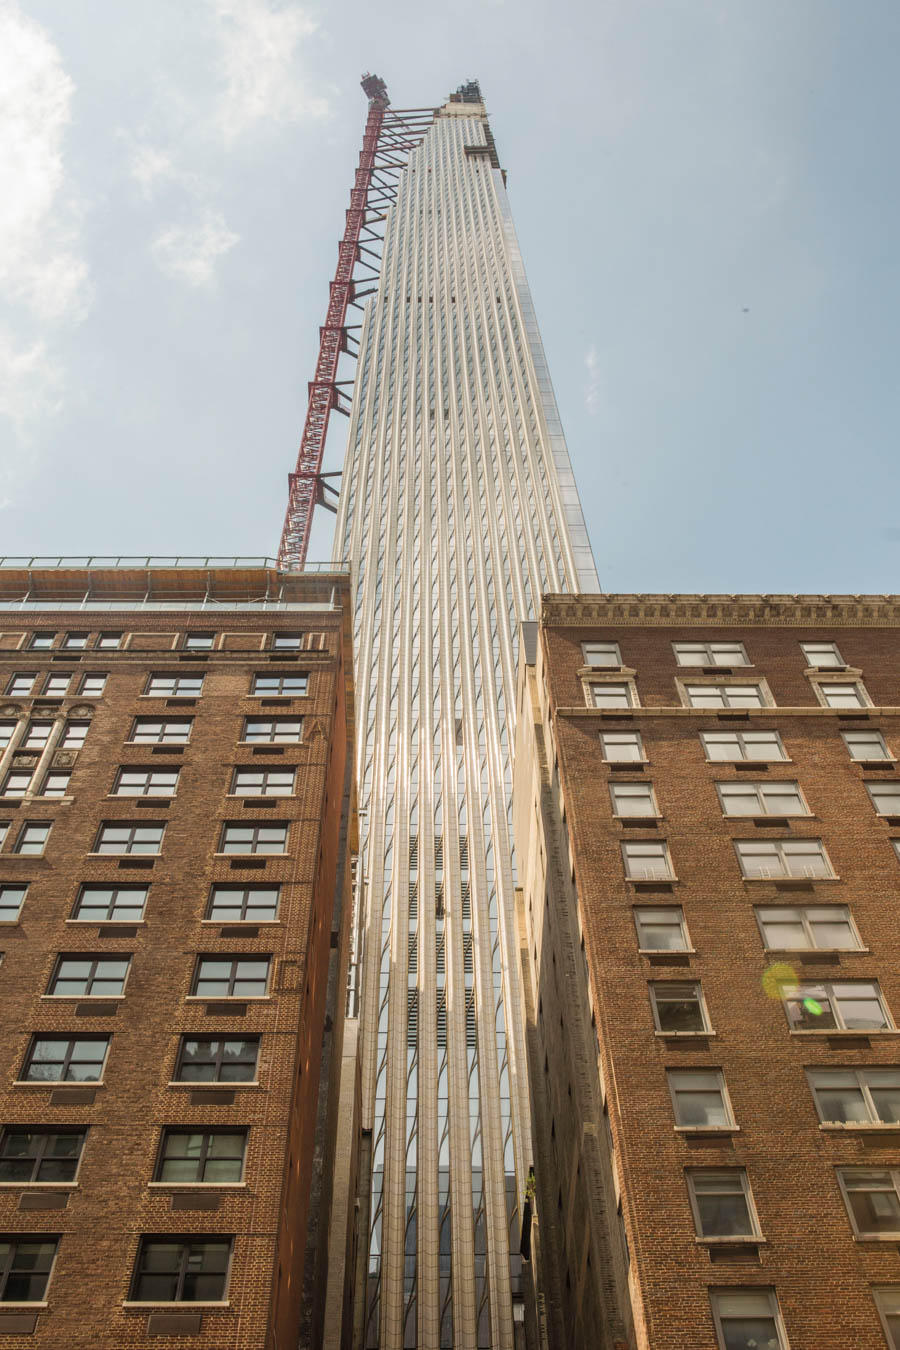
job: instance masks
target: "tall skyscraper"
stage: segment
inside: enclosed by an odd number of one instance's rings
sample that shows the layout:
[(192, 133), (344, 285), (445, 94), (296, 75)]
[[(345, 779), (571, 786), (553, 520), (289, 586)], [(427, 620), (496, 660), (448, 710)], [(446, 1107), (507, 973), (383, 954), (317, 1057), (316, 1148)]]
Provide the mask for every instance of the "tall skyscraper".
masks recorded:
[(510, 802), (518, 624), (536, 616), (542, 592), (597, 591), (596, 574), (488, 118), (478, 84), (468, 83), (436, 110), (412, 149), (399, 138), (394, 203), (386, 213), (378, 284), (363, 316), (346, 463), (337, 520), (335, 560), (351, 562), (354, 577), (359, 789), (364, 824), (365, 932), (361, 1033), (363, 1124), (372, 1147), (362, 1161), (361, 1232), (368, 1274), (357, 1300), (356, 1341), (368, 1350), (418, 1346), (495, 1350), (519, 1344), (514, 1325), (521, 1280), (520, 1213), (532, 1156), (516, 923)]

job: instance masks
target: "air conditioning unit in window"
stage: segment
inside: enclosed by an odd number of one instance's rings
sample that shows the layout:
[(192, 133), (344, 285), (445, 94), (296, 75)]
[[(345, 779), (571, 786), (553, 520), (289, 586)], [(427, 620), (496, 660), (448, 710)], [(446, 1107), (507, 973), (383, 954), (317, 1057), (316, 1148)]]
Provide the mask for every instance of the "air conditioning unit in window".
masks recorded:
[(666, 880), (670, 879), (668, 873), (664, 873), (648, 868), (633, 869), (631, 873), (631, 879), (638, 880)]
[(754, 879), (771, 879), (781, 877), (783, 874), (779, 871), (775, 871), (771, 869), (756, 869), (747, 874)]
[(807, 866), (802, 869), (802, 876), (805, 878), (820, 878), (824, 875), (821, 870), (808, 866)]

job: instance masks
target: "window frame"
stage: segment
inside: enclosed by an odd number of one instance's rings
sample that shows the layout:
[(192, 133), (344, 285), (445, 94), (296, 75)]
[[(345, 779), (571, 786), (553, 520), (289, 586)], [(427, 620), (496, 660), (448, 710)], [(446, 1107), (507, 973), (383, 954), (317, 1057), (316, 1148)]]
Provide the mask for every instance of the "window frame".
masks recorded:
[[(289, 718), (259, 718), (246, 716), (243, 720), (240, 743), (252, 745), (261, 744), (301, 744), (303, 735), (303, 717)], [(289, 739), (279, 738), (277, 731), (279, 722), (283, 723), (292, 722), (298, 723), (298, 733), (296, 739)], [(255, 736), (248, 739), (247, 732), (249, 723), (266, 723), (272, 728), (272, 734), (268, 737)]]
[[(16, 1081), (23, 1083), (44, 1085), (54, 1083), (99, 1084), (103, 1082), (113, 1033), (83, 1033), (40, 1031), (31, 1034), (20, 1072), (23, 1076)], [(60, 1063), (63, 1072), (58, 1078), (28, 1077), (28, 1070), (35, 1064), (34, 1053), (35, 1049), (42, 1040), (58, 1041), (67, 1040), (68, 1047)], [(97, 1078), (67, 1078), (66, 1073), (71, 1066), (73, 1058), (73, 1047), (80, 1041), (105, 1045), (103, 1056), (99, 1063), (99, 1074)]]
[[(94, 647), (97, 650), (121, 650), (125, 635), (124, 632), (116, 632), (109, 630), (99, 632)], [(115, 639), (114, 643), (111, 639)]]
[[(108, 678), (108, 672), (85, 672), (82, 676), (79, 682), (79, 695), (83, 697), (94, 698), (101, 698), (105, 693), (105, 689)], [(98, 689), (91, 689), (90, 684), (97, 681), (102, 681), (102, 686)]]
[[(51, 719), (39, 718), (29, 718), (25, 726), (25, 731), (22, 739), (16, 747), (17, 751), (42, 751), (46, 749), (52, 735), (55, 722)], [(32, 734), (33, 728), (46, 728), (46, 734), (36, 740), (32, 740)]]
[[(884, 735), (880, 730), (858, 729), (860, 728), (841, 732), (841, 736), (844, 742), (851, 763), (866, 764), (896, 763), (896, 759), (886, 742)], [(855, 756), (852, 752), (849, 739), (855, 737), (866, 737), (873, 738), (877, 737), (885, 753), (881, 756)]]
[(69, 695), (73, 672), (67, 672), (51, 671), (44, 680), (41, 693), (45, 697), (61, 698)]
[[(143, 922), (151, 885), (125, 884), (121, 886), (96, 882), (87, 882), (80, 884), (68, 922), (93, 924), (114, 923), (136, 924)], [(109, 890), (112, 896), (110, 906), (113, 911), (102, 918), (79, 918), (79, 911), (86, 893), (93, 889)], [(117, 898), (121, 892), (143, 892), (143, 899), (140, 909), (140, 915), (137, 919), (116, 916), (115, 911)]]
[[(212, 1084), (216, 1085), (225, 1084), (229, 1086), (258, 1085), (259, 1081), (261, 1034), (251, 1034), (247, 1036), (222, 1034), (206, 1035), (191, 1032), (180, 1034), (174, 1069), (173, 1084), (187, 1083), (195, 1087)], [(253, 1074), (251, 1078), (230, 1079), (221, 1077), (221, 1073), (224, 1063), (224, 1047), (228, 1041), (240, 1041), (243, 1045), (254, 1043), (256, 1051), (253, 1066)], [(216, 1076), (212, 1078), (199, 1079), (183, 1077), (185, 1045), (191, 1041), (218, 1045), (215, 1057), (201, 1062), (211, 1063), (216, 1071)]]
[(181, 645), (183, 650), (208, 652), (214, 651), (217, 633), (198, 630), (190, 631), (185, 632)]
[[(603, 762), (610, 764), (646, 764), (650, 762), (644, 750), (642, 734), (638, 731), (626, 731), (606, 732), (602, 731), (598, 733), (600, 739)], [(638, 757), (633, 759), (626, 758), (610, 759), (608, 752), (607, 742), (618, 742), (636, 744), (639, 753)]]
[[(671, 904), (653, 905), (641, 904), (632, 906), (632, 914), (638, 941), (638, 953), (656, 955), (668, 952), (691, 953), (693, 949), (682, 906)], [(685, 945), (678, 947), (648, 947), (643, 944), (642, 924), (639, 916), (642, 912), (649, 913), (662, 913), (670, 914), (677, 918), (678, 928)]]
[(303, 643), (306, 636), (306, 632), (283, 632), (273, 631), (269, 647), (270, 651), (286, 651), (290, 652), (304, 650)]
[[(662, 818), (653, 783), (647, 779), (639, 779), (626, 782), (614, 781), (609, 781), (607, 785), (611, 802), (613, 818), (618, 820), (635, 819), (658, 820)], [(616, 799), (616, 793), (618, 789), (625, 789), (624, 797), (632, 796), (637, 799), (642, 792), (652, 808), (649, 813), (621, 811)]]
[[(793, 880), (833, 881), (839, 879), (835, 871), (824, 842), (819, 838), (796, 838), (790, 839), (732, 839), (743, 881)], [(810, 844), (815, 843), (819, 845), (819, 854), (825, 861), (829, 870), (827, 873), (811, 873), (791, 872), (784, 864), (784, 858), (792, 855), (790, 850), (784, 850), (781, 846), (787, 844)], [(766, 875), (750, 875), (745, 869), (740, 846), (745, 844), (774, 846), (775, 851), (774, 855), (782, 864), (782, 870), (778, 872), (768, 871)]]
[[(864, 683), (861, 678), (857, 677), (838, 679), (828, 679), (821, 676), (810, 676), (810, 681), (816, 694), (820, 706), (838, 712), (851, 712), (855, 709), (867, 709), (875, 706), (870, 697)], [(862, 699), (855, 704), (837, 704), (829, 703), (825, 694), (826, 688), (851, 685)]]
[[(239, 923), (258, 924), (268, 924), (280, 922), (281, 887), (278, 883), (252, 884), (212, 883), (203, 920), (210, 923), (229, 924)], [(275, 891), (274, 913), (270, 917), (262, 918), (252, 916), (248, 911), (248, 894), (252, 891)], [(241, 914), (237, 917), (217, 917), (214, 912), (217, 893), (228, 892), (241, 896)]]
[[(880, 1319), (889, 1350), (900, 1350), (900, 1284), (872, 1286), (872, 1292), (873, 1300)], [(889, 1324), (889, 1319), (899, 1319), (896, 1331)], [(896, 1305), (892, 1307), (887, 1306), (884, 1300), (884, 1295), (889, 1295), (889, 1301)]]
[[(701, 980), (683, 980), (665, 979), (663, 980), (648, 980), (648, 991), (655, 1031), (660, 1037), (671, 1038), (708, 1037), (715, 1034), (702, 988)], [(695, 1001), (700, 1014), (701, 1026), (697, 1028), (681, 1029), (665, 1029), (662, 1025), (659, 1008), (658, 991), (668, 989), (686, 989), (690, 986), (695, 992), (695, 1000), (664, 999), (663, 1002), (682, 1002)]]
[[(801, 786), (797, 780), (757, 780), (738, 778), (740, 779), (718, 781), (714, 784), (724, 819), (749, 819), (766, 816), (796, 819), (809, 817), (813, 815)], [(767, 791), (775, 795), (779, 788), (793, 788), (803, 810), (766, 810), (766, 795)], [(759, 809), (755, 812), (731, 812), (726, 809), (726, 801), (729, 796), (738, 796), (738, 790), (746, 793), (755, 789)], [(734, 789), (734, 793), (727, 790)]]
[[(110, 794), (115, 797), (143, 799), (157, 797), (169, 800), (176, 797), (181, 767), (169, 767), (129, 765), (122, 765), (117, 768)], [(123, 775), (140, 774), (144, 775), (144, 790), (136, 792), (121, 792)], [(174, 776), (175, 782), (170, 792), (157, 792), (149, 791), (154, 775), (165, 776)]]
[[(873, 1066), (845, 1065), (840, 1066), (816, 1065), (805, 1068), (810, 1093), (821, 1125), (844, 1130), (875, 1128), (880, 1129), (900, 1127), (900, 1122), (886, 1121), (880, 1117), (868, 1078), (869, 1074), (892, 1073), (896, 1076), (898, 1089), (900, 1089), (900, 1066), (877, 1065)], [(854, 1075), (864, 1105), (869, 1115), (868, 1121), (836, 1121), (825, 1114), (818, 1095), (820, 1090), (827, 1090), (827, 1085), (815, 1082), (816, 1078), (829, 1074)]]
[[(91, 726), (90, 720), (84, 719), (67, 719), (64, 724), (61, 738), (58, 747), (61, 749), (65, 748), (77, 750), (82, 749)], [(84, 734), (80, 740), (71, 740), (72, 729), (84, 727)]]
[[(157, 718), (142, 716), (136, 716), (133, 720), (127, 744), (149, 744), (153, 745), (162, 744), (172, 744), (182, 746), (189, 744), (194, 722), (194, 717), (168, 718)], [(158, 726), (161, 730), (155, 738), (137, 735), (143, 726)], [(184, 738), (166, 735), (167, 729), (172, 727), (179, 728), (186, 728), (187, 734)]]
[[(101, 1002), (124, 998), (133, 960), (133, 953), (115, 952), (103, 953), (85, 952), (81, 953), (59, 952), (56, 957), (43, 998), (59, 1000), (76, 1000), (95, 999)], [(68, 961), (90, 962), (90, 970), (87, 977), (85, 991), (81, 993), (55, 993), (55, 986), (60, 978), (65, 978), (62, 974), (64, 963)], [(97, 968), (104, 962), (113, 962), (124, 963), (125, 969), (120, 988), (117, 993), (92, 993), (91, 985), (99, 979)]]
[[(761, 677), (752, 682), (724, 682), (714, 675), (704, 679), (698, 676), (693, 679), (677, 679), (676, 683), (682, 696), (682, 704), (693, 711), (703, 713), (717, 713), (723, 711), (745, 711), (757, 709), (772, 709), (776, 706), (765, 679)], [(756, 703), (731, 702), (731, 691), (750, 690), (756, 690), (760, 701)], [(721, 701), (715, 704), (709, 703), (695, 703), (693, 699), (694, 691), (718, 691), (721, 696)]]
[[(0, 1242), (8, 1242), (10, 1247), (9, 1256), (4, 1264), (0, 1266), (0, 1309), (20, 1307), (24, 1308), (45, 1306), (47, 1293), (54, 1271), (59, 1249), (59, 1235), (55, 1233), (24, 1233), (14, 1232), (0, 1234)], [(5, 1295), (14, 1266), (19, 1247), (29, 1245), (52, 1245), (53, 1252), (40, 1296), (36, 1299), (6, 1299)]]
[[(52, 831), (53, 821), (34, 820), (30, 821), (25, 820), (21, 825), (16, 838), (13, 850), (15, 854), (22, 856), (43, 856)], [(27, 849), (23, 848), (24, 839), (30, 830), (47, 829), (40, 849)]]
[(60, 644), (61, 650), (76, 651), (83, 651), (87, 649), (90, 637), (90, 631), (66, 631)]
[[(234, 767), (228, 796), (241, 798), (264, 797), (287, 798), (296, 796), (296, 784), (297, 766), (281, 766), (277, 768), (259, 768), (247, 765), (240, 765)], [(290, 774), (291, 780), (289, 792), (268, 791), (269, 777), (279, 774), (283, 775)], [(249, 775), (260, 776), (263, 780), (260, 791), (241, 790), (239, 784), (240, 775)]]
[(27, 882), (23, 883), (8, 881), (3, 881), (0, 885), (0, 909), (5, 908), (11, 908), (10, 906), (2, 905), (3, 894), (8, 890), (21, 890), (22, 894), (21, 899), (17, 908), (14, 918), (8, 919), (0, 917), (0, 924), (13, 924), (18, 923), (26, 900), (30, 883)]
[[(306, 671), (282, 672), (273, 672), (268, 671), (252, 673), (249, 693), (249, 697), (296, 698), (309, 697), (309, 687), (310, 673)], [(284, 688), (284, 682), (292, 680), (305, 682), (302, 690), (286, 692)], [(278, 681), (278, 689), (258, 688), (259, 682)]]
[(5, 718), (0, 721), (0, 750), (4, 749), (11, 743), (12, 739), (15, 734), (19, 721), (13, 718), (9, 719)]
[[(97, 856), (129, 856), (133, 854), (137, 856), (154, 857), (161, 856), (167, 822), (112, 820), (100, 822), (95, 838), (92, 853)], [(159, 829), (160, 834), (156, 851), (133, 848), (134, 836), (137, 831), (146, 829)], [(127, 829), (129, 833), (127, 849), (114, 850), (101, 848), (105, 831)]]
[[(900, 1234), (900, 1167), (894, 1166), (879, 1167), (856, 1164), (838, 1164), (835, 1169), (840, 1190), (855, 1239), (862, 1241), (888, 1241), (896, 1243)], [(860, 1229), (853, 1209), (848, 1197), (852, 1191), (863, 1191), (864, 1187), (847, 1187), (847, 1173), (865, 1173), (880, 1172), (890, 1176), (898, 1209), (897, 1228), (876, 1232)], [(881, 1193), (888, 1193), (882, 1188)]]
[[(66, 769), (59, 769), (49, 768), (43, 778), (38, 795), (53, 800), (64, 799), (70, 795), (69, 790), (73, 771)], [(49, 785), (53, 779), (64, 780), (64, 791), (49, 791)]]
[[(161, 1129), (154, 1166), (151, 1186), (168, 1189), (199, 1186), (216, 1189), (239, 1187), (245, 1185), (247, 1156), (250, 1128), (246, 1125), (225, 1125), (202, 1123), (198, 1125), (164, 1125)], [(217, 1135), (228, 1135), (242, 1138), (244, 1146), (240, 1158), (240, 1175), (236, 1181), (207, 1180), (201, 1175), (191, 1180), (171, 1180), (160, 1176), (163, 1165), (170, 1160), (166, 1153), (166, 1146), (170, 1138), (180, 1134), (202, 1134), (203, 1140), (197, 1170), (201, 1172), (209, 1161), (210, 1139)], [(178, 1154), (179, 1158), (188, 1156)]]
[[(790, 1035), (834, 1035), (844, 1032), (860, 1037), (893, 1032), (897, 1030), (890, 1010), (878, 980), (846, 978), (814, 981), (798, 979), (794, 984), (784, 980), (778, 987)], [(833, 992), (835, 987), (843, 985), (871, 987), (875, 992), (875, 997), (885, 1022), (882, 1027), (848, 1027), (839, 999)], [(832, 1015), (834, 1027), (807, 1027), (796, 1025), (791, 1017), (789, 1006), (791, 1002), (798, 1002), (801, 1007), (806, 1000), (819, 1001), (816, 991), (823, 991)], [(796, 990), (794, 997), (789, 997), (788, 990)]]
[[(593, 669), (601, 669), (622, 670), (623, 664), (619, 641), (582, 641), (581, 646), (583, 666)], [(617, 658), (613, 661), (595, 661), (590, 658), (589, 651), (594, 650), (601, 653), (603, 649), (611, 649), (611, 654)]]
[[(274, 961), (271, 953), (245, 952), (241, 953), (225, 952), (199, 952), (196, 957), (190, 985), (190, 999), (206, 1002), (216, 1002), (224, 1000), (234, 1000), (238, 1002), (266, 1000), (271, 996)], [(203, 978), (203, 965), (209, 962), (230, 962), (231, 968), (227, 977), (228, 992), (224, 993), (199, 993), (198, 988)], [(241, 977), (239, 973), (241, 963), (262, 964), (266, 965), (265, 985), (263, 992), (257, 994), (235, 993), (235, 985), (249, 977)]]
[[(51, 1124), (32, 1125), (7, 1122), (0, 1130), (0, 1165), (4, 1159), (3, 1148), (10, 1134), (27, 1134), (37, 1136), (40, 1142), (37, 1151), (30, 1158), (32, 1165), (32, 1175), (26, 1180), (0, 1179), (0, 1188), (28, 1186), (57, 1188), (76, 1185), (89, 1128), (87, 1124), (74, 1126)], [(75, 1171), (69, 1180), (41, 1179), (38, 1174), (45, 1160), (48, 1141), (60, 1136), (80, 1138), (80, 1145), (75, 1160)]]
[[(684, 1168), (686, 1186), (697, 1240), (704, 1245), (759, 1242), (764, 1239), (746, 1167), (742, 1165), (720, 1166), (689, 1165)], [(749, 1231), (745, 1233), (721, 1234), (707, 1234), (702, 1231), (702, 1223), (695, 1185), (697, 1175), (734, 1175), (739, 1181), (747, 1212)], [(720, 1194), (737, 1194), (724, 1191)]]
[[(716, 667), (721, 669), (738, 668), (753, 668), (753, 663), (749, 658), (743, 641), (697, 641), (680, 640), (671, 642), (676, 665), (680, 669), (699, 669)], [(718, 648), (738, 648), (741, 660), (718, 661), (714, 659), (715, 654), (714, 649)], [(702, 649), (705, 659), (701, 661), (683, 661), (681, 657), (683, 648)]]
[[(787, 952), (862, 952), (866, 950), (849, 906), (845, 904), (821, 905), (779, 905), (764, 903), (753, 907), (765, 951), (778, 953)], [(796, 911), (801, 915), (800, 921), (805, 934), (811, 938), (815, 936), (807, 912), (811, 910), (825, 910), (835, 914), (846, 920), (858, 944), (852, 947), (824, 947), (813, 941), (806, 947), (785, 947), (770, 944), (764, 925), (764, 913), (766, 911)]]
[[(149, 673), (142, 696), (150, 698), (198, 698), (202, 696), (205, 677), (205, 673), (196, 674), (192, 673), (155, 674)], [(154, 688), (154, 683), (165, 682), (171, 684), (172, 688), (168, 691)], [(182, 690), (181, 685), (191, 682), (199, 686), (196, 690)]]
[[(701, 1066), (696, 1068), (667, 1067), (665, 1071), (668, 1091), (669, 1091), (676, 1132), (697, 1133), (709, 1132), (716, 1133), (730, 1133), (739, 1130), (722, 1068)], [(702, 1124), (684, 1124), (679, 1120), (678, 1097), (675, 1085), (676, 1077), (687, 1075), (697, 1076), (704, 1075), (715, 1078), (722, 1104), (725, 1123), (720, 1125)]]
[[(633, 678), (619, 676), (614, 679), (603, 679), (593, 674), (584, 678), (584, 685), (586, 696), (587, 706), (599, 712), (625, 712), (641, 706), (639, 701), (636, 684)], [(626, 702), (618, 704), (597, 704), (596, 699), (596, 691), (603, 688), (608, 688), (624, 691)]]
[(777, 1350), (790, 1350), (776, 1291), (772, 1286), (710, 1286), (708, 1290), (715, 1331), (719, 1350), (727, 1350), (727, 1346), (719, 1303), (722, 1298), (746, 1296), (759, 1299), (766, 1298), (769, 1304), (768, 1315), (772, 1318), (779, 1341)]
[[(673, 867), (671, 855), (667, 840), (620, 840), (620, 848), (626, 880), (630, 881), (645, 882), (649, 881), (666, 882), (677, 880)], [(649, 876), (640, 876), (633, 874), (629, 862), (628, 850), (640, 846), (651, 845), (661, 850), (661, 855), (665, 861), (667, 870), (666, 875), (656, 874)]]
[[(806, 664), (809, 671), (839, 670), (847, 670), (848, 664), (842, 656), (836, 642), (799, 641)], [(837, 657), (836, 661), (823, 664), (810, 658), (809, 648), (827, 648)]]
[[(223, 821), (217, 852), (223, 856), (248, 856), (283, 857), (289, 854), (290, 821), (269, 822), (265, 821)], [(283, 833), (282, 848), (278, 851), (258, 848), (260, 831), (281, 829)], [(251, 832), (250, 848), (230, 849), (226, 847), (229, 841), (227, 833), (231, 830), (242, 830)]]
[(19, 769), (12, 767), (6, 773), (0, 786), (0, 796), (15, 799), (20, 799), (30, 795), (32, 782), (35, 776), (35, 768)]
[[(229, 1234), (205, 1234), (201, 1233), (183, 1234), (140, 1234), (138, 1241), (127, 1303), (134, 1306), (155, 1307), (220, 1307), (228, 1305), (228, 1297), (234, 1250), (234, 1236)], [(187, 1299), (176, 1297), (172, 1299), (143, 1299), (139, 1297), (139, 1286), (142, 1273), (141, 1265), (144, 1253), (150, 1243), (180, 1244), (181, 1248), (178, 1271), (176, 1277), (176, 1294), (183, 1293), (192, 1246), (209, 1242), (227, 1246), (228, 1252), (223, 1278), (222, 1297), (218, 1299)]]
[(29, 635), (29, 639), (26, 645), (28, 650), (41, 651), (45, 651), (52, 650), (57, 637), (57, 631), (49, 632), (45, 630), (35, 630)]
[[(864, 785), (876, 816), (882, 819), (894, 819), (900, 817), (900, 784), (894, 780), (864, 780)], [(896, 797), (897, 805), (896, 809), (888, 811), (880, 809), (875, 799), (877, 791), (888, 789), (887, 795)]]
[[(11, 673), (5, 691), (5, 697), (32, 697), (34, 686), (38, 678), (38, 672), (21, 671)], [(16, 689), (17, 683), (28, 681), (28, 689)]]

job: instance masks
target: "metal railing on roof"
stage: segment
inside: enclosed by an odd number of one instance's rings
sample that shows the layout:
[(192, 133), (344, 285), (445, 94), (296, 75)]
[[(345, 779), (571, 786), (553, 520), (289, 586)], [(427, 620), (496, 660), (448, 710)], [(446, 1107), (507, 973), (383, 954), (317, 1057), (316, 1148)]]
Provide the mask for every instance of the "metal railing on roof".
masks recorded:
[[(257, 568), (276, 569), (278, 565), (276, 558), (264, 556), (232, 556), (150, 555), (131, 556), (123, 555), (88, 555), (36, 556), (0, 556), (0, 568), (21, 569), (158, 568)], [(348, 565), (328, 561), (318, 562), (306, 561), (300, 570), (304, 573), (339, 573), (349, 571)]]

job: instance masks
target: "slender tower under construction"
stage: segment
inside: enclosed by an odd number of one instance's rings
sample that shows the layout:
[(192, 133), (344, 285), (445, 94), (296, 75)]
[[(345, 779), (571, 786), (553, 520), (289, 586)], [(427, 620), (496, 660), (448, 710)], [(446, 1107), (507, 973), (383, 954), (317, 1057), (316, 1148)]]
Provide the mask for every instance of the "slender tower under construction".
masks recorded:
[[(309, 502), (322, 495), (321, 441), (312, 403), (335, 407), (349, 399), (335, 376), (338, 350), (359, 349), (333, 557), (354, 570), (359, 805), (363, 822), (361, 1062), (363, 1128), (371, 1146), (361, 1168), (360, 1231), (367, 1274), (357, 1298), (356, 1343), (364, 1350), (422, 1346), (496, 1350), (517, 1344), (514, 1321), (521, 1280), (520, 1224), (531, 1153), (510, 808), (518, 626), (537, 615), (542, 593), (598, 589), (596, 574), (489, 121), (478, 83), (466, 83), (439, 109), (393, 110), (381, 81), (368, 76), (369, 124), (348, 223), (346, 270), (336, 278), (310, 410), (312, 452), (298, 464), (281, 554), (289, 567)], [(348, 268), (370, 256), (371, 285), (351, 283)], [(359, 304), (361, 328), (346, 325), (346, 306)]]

